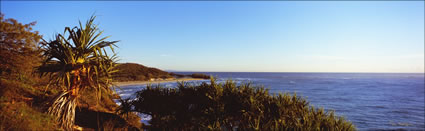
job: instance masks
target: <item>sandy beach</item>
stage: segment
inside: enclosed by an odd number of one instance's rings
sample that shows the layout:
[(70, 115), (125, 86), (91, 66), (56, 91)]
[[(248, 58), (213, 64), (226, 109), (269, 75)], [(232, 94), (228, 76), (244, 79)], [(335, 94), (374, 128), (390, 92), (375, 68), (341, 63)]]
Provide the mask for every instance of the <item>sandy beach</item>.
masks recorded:
[(135, 81), (119, 82), (114, 82), (114, 83), (116, 86), (120, 86), (121, 88), (121, 86), (136, 85), (153, 84), (161, 83), (172, 82), (187, 81), (200, 80), (204, 80), (206, 79), (196, 78), (177, 78), (175, 79), (167, 80), (163, 80), (147, 81)]

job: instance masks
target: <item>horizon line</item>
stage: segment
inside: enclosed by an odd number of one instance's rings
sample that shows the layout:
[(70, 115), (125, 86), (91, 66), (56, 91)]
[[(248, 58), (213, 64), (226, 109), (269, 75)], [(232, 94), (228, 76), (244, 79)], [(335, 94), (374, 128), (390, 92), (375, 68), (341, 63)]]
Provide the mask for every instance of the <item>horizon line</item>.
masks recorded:
[(139, 64), (148, 67), (152, 68), (156, 68), (167, 72), (205, 72), (220, 73), (224, 72), (231, 73), (386, 73), (390, 74), (391, 73), (408, 74), (408, 73), (413, 74), (425, 74), (425, 71), (421, 72), (366, 72), (368, 71), (360, 72), (350, 72), (338, 71), (332, 72), (310, 71), (277, 71), (273, 72), (267, 71), (191, 71), (167, 69), (161, 69), (157, 67), (148, 66), (137, 62), (118, 62), (121, 63), (130, 63)]
[(274, 72), (266, 71), (187, 71), (171, 70), (165, 70), (163, 71), (172, 72), (203, 72), (220, 73), (389, 73), (387, 74), (393, 73), (408, 74), (406, 73), (415, 74), (425, 74), (425, 72), (303, 72), (301, 71), (297, 72), (293, 72), (287, 71), (289, 72), (279, 71)]

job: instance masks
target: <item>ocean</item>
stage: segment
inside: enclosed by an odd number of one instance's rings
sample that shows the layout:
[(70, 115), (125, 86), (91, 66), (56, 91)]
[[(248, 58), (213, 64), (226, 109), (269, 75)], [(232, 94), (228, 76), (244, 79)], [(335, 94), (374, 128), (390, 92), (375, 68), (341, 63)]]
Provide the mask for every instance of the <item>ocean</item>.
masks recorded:
[[(424, 87), (425, 81), (423, 73), (271, 73), (237, 72), (195, 72), (211, 75), (217, 78), (218, 82), (223, 82), (226, 80), (231, 79), (239, 83), (244, 82), (251, 82), (256, 85), (263, 86), (268, 89), (270, 93), (294, 93), (308, 100), (313, 107), (322, 107), (326, 110), (334, 110), (338, 116), (342, 116), (353, 123), (358, 130), (395, 130), (399, 129), (412, 130), (425, 130), (425, 108)], [(131, 96), (136, 92), (147, 85), (133, 85), (124, 87), (117, 91), (123, 99)], [(169, 83), (161, 83), (163, 86), (172, 88), (177, 85), (174, 81)], [(143, 116), (142, 121), (145, 123), (151, 118), (148, 116)], [(179, 74), (191, 74), (194, 72), (175, 72)], [(207, 79), (202, 81), (191, 81), (195, 83), (208, 82)]]

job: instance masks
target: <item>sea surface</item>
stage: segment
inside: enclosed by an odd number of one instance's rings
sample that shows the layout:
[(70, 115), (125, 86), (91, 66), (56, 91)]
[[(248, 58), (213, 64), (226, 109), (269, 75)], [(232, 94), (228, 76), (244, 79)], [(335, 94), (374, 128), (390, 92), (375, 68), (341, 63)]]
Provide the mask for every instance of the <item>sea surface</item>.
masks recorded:
[[(237, 82), (251, 82), (257, 85), (261, 85), (269, 89), (269, 93), (294, 93), (306, 99), (315, 107), (322, 107), (326, 110), (334, 110), (338, 116), (343, 116), (354, 124), (358, 130), (395, 130), (399, 129), (410, 130), (425, 130), (425, 117), (424, 86), (425, 82), (423, 73), (255, 73), (247, 72), (243, 73), (239, 72), (201, 72), (218, 78), (218, 82), (223, 82), (229, 78)], [(135, 92), (145, 87), (147, 85), (135, 85), (131, 86), (125, 86), (117, 92), (124, 98), (132, 97)], [(172, 88), (177, 85), (174, 81), (170, 83), (161, 83), (163, 86)], [(141, 120), (145, 123), (151, 118), (148, 116), (143, 116)], [(192, 74), (192, 72), (175, 72), (181, 74)], [(192, 81), (196, 83), (207, 82), (208, 80), (203, 81)]]

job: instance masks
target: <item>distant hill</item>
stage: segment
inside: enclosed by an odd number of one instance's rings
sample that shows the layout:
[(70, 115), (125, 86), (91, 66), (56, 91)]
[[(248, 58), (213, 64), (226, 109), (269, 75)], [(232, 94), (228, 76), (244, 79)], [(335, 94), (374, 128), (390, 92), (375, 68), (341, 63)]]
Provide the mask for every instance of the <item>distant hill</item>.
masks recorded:
[(160, 79), (175, 78), (169, 73), (156, 68), (148, 67), (145, 66), (140, 64), (132, 63), (121, 63), (117, 65), (118, 72), (117, 72), (113, 74), (113, 79), (117, 81), (146, 81), (148, 80), (162, 78)]

